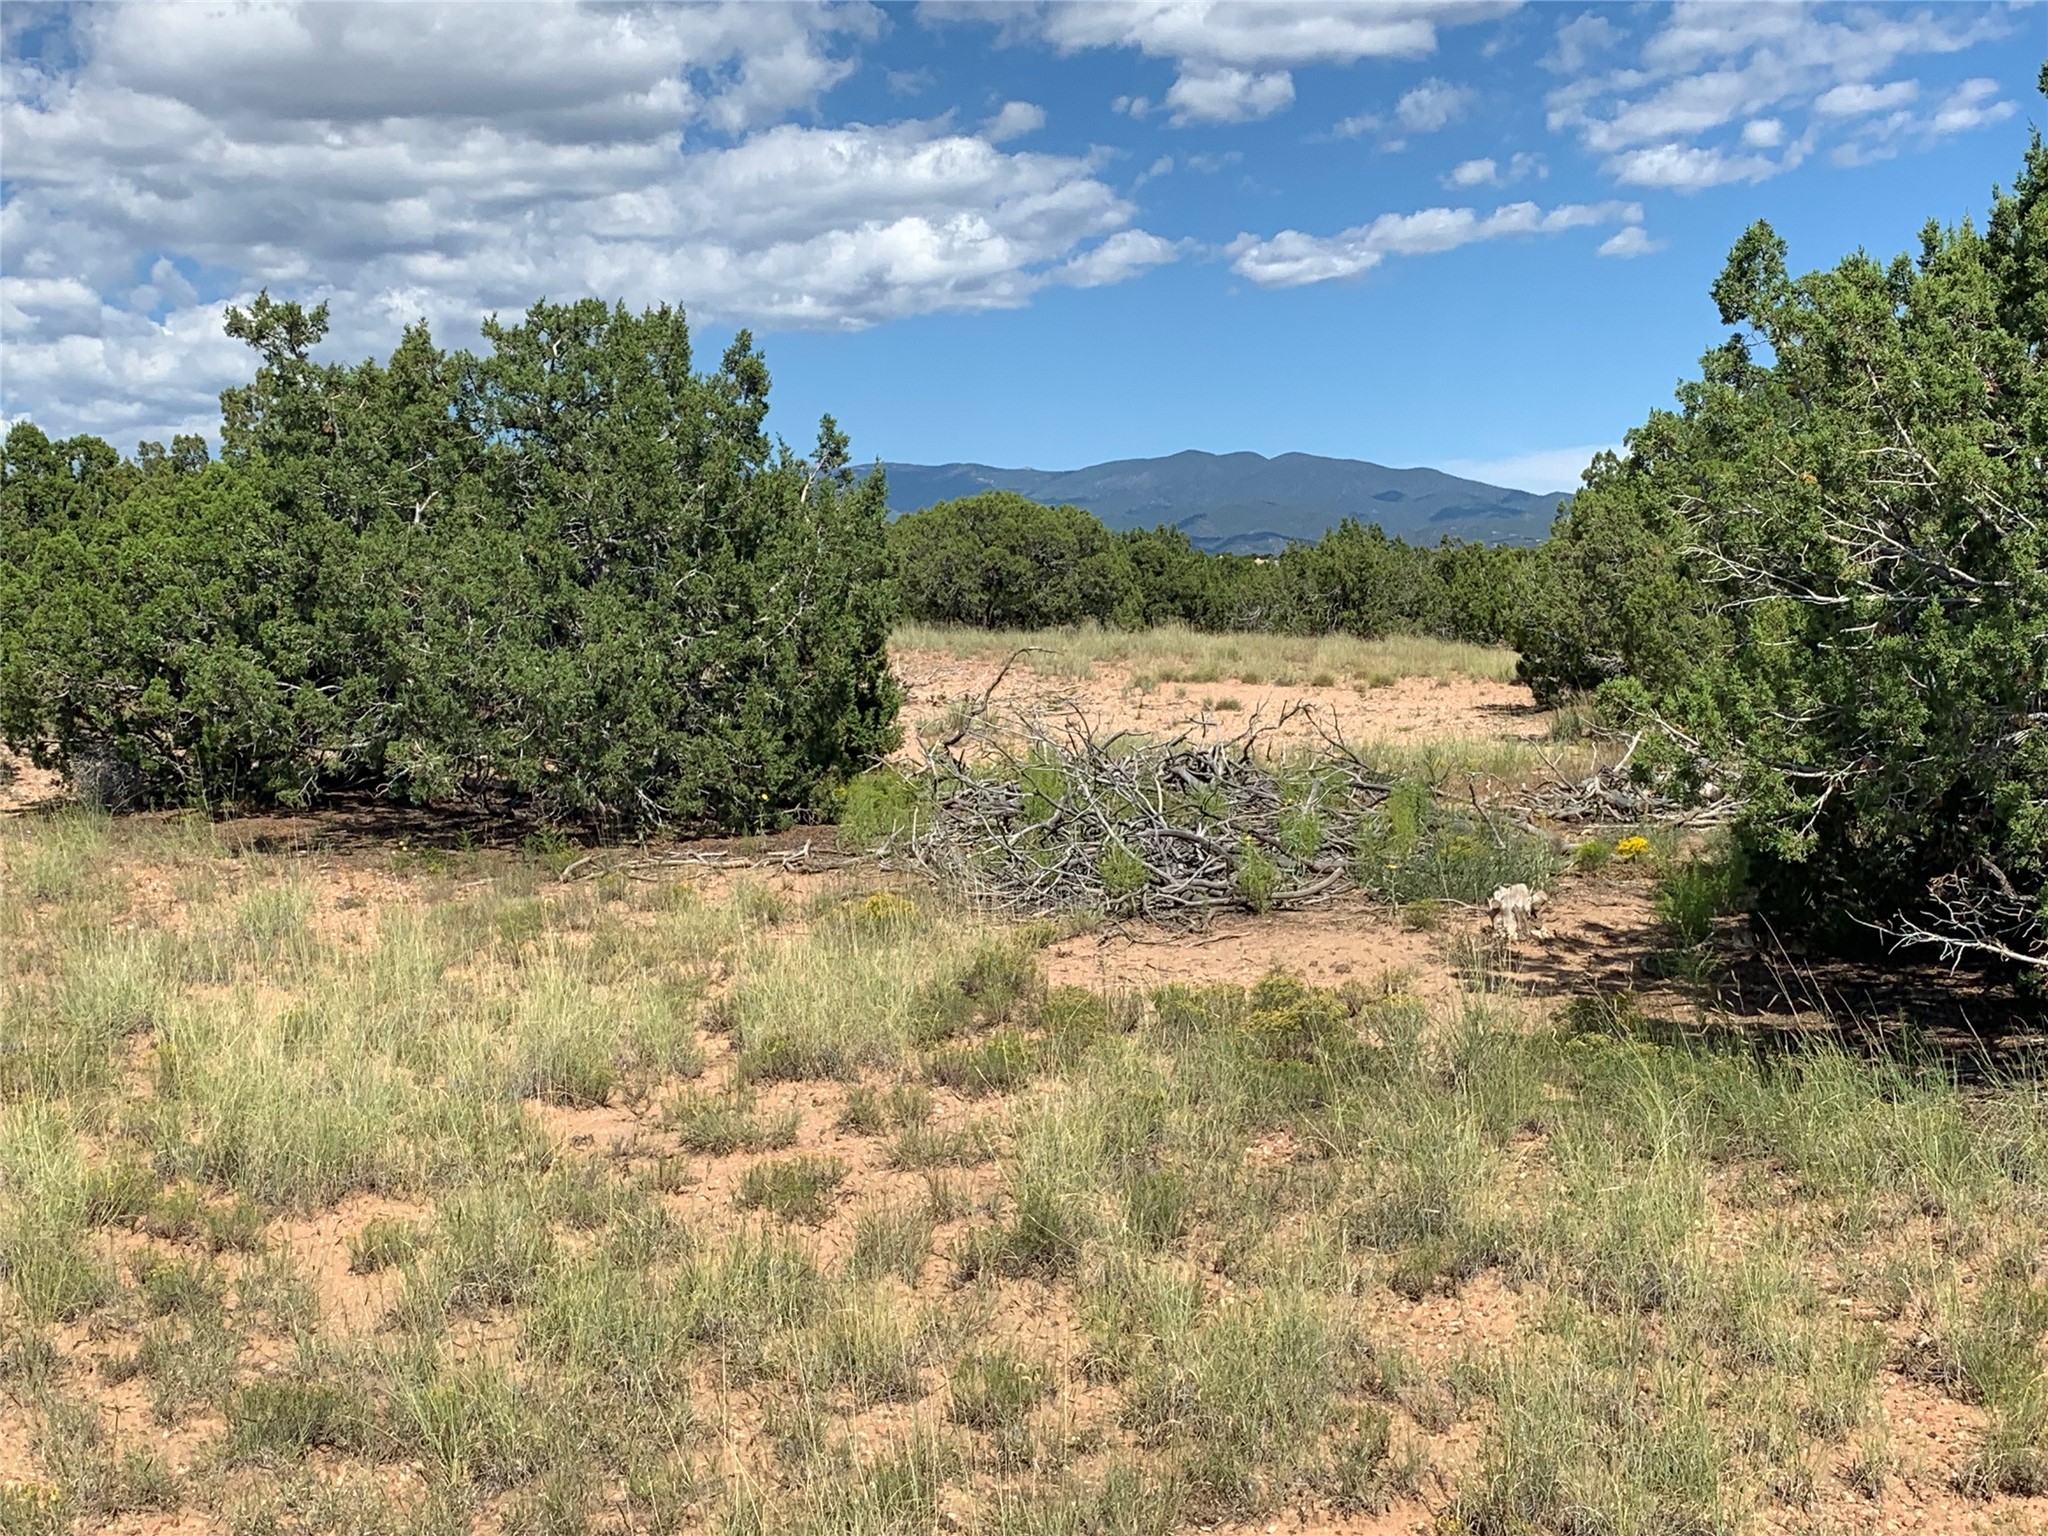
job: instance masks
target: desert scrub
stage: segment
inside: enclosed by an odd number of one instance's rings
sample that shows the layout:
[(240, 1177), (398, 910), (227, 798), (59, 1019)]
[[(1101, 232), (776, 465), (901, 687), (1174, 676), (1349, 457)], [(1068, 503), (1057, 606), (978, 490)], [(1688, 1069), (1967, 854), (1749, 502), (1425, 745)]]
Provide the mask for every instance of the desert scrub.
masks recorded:
[(852, 1249), (847, 1260), (847, 1272), (856, 1279), (867, 1280), (892, 1275), (914, 1288), (932, 1247), (934, 1223), (930, 1210), (913, 1207), (881, 1206), (863, 1212), (856, 1218)]
[(662, 1123), (674, 1131), (683, 1149), (716, 1156), (788, 1148), (796, 1141), (799, 1117), (793, 1109), (765, 1116), (757, 1110), (751, 1095), (741, 1090), (722, 1094), (688, 1091), (673, 1098), (664, 1106)]
[(740, 1074), (749, 1081), (856, 1077), (863, 1071), (893, 1069), (919, 1044), (932, 1042), (979, 1022), (1000, 1023), (1033, 987), (1029, 962), (994, 958), (1009, 948), (979, 932), (954, 926), (898, 925), (893, 918), (874, 924), (846, 921), (821, 923), (798, 940), (753, 949), (725, 1010), (740, 1044)]
[(978, 1350), (957, 1361), (950, 1377), (948, 1415), (955, 1424), (981, 1431), (1013, 1430), (1023, 1424), (1034, 1409), (1047, 1397), (1052, 1387), (1046, 1373), (1004, 1348)]
[(743, 1209), (761, 1209), (785, 1221), (818, 1225), (831, 1214), (839, 1186), (845, 1179), (845, 1164), (832, 1157), (799, 1156), (757, 1163), (747, 1170), (735, 1195), (733, 1203)]
[[(989, 1536), (1166, 1531), (1300, 1505), (1311, 1520), (1356, 1519), (1406, 1497), (1444, 1435), (1471, 1444), (1426, 1492), (1468, 1531), (1718, 1532), (1823, 1519), (1837, 1495), (1896, 1500), (1924, 1451), (1882, 1405), (1903, 1381), (1963, 1403), (1970, 1441), (1943, 1463), (1992, 1524), (2043, 1483), (2047, 1138), (2040, 1085), (1980, 1063), (1964, 1078), (1932, 1056), (1694, 1037), (1648, 1016), (1655, 994), (1541, 1012), (1514, 997), (1425, 1006), (1394, 978), (1330, 991), (1291, 978), (1113, 994), (1044, 987), (1031, 935), (963, 922), (918, 892), (854, 892), (788, 906), (758, 892), (710, 902), (684, 891), (420, 884), (412, 905), (359, 918), (360, 943), (298, 947), (290, 909), (226, 965), (163, 933), (71, 946), (126, 870), (107, 848), (68, 904), (6, 894), (0, 987), (76, 1022), (82, 1067), (19, 1072), (0, 1106), (0, 1371), (30, 1423), (39, 1520), (96, 1529), (154, 1500), (201, 1520), (459, 1529), (483, 1511), (516, 1532), (704, 1525), (901, 1536), (970, 1501)], [(686, 1085), (711, 965), (730, 974), (713, 1016), (743, 1054), (782, 1026), (762, 1005), (796, 987), (817, 1010), (804, 1039), (889, 1061), (829, 1086)], [(323, 1315), (284, 1235), (300, 1209), (354, 1231), (347, 1257), (389, 1312)], [(1407, 1299), (1473, 1286), (1509, 1299), (1512, 1335), (1460, 1358), (1418, 1345)], [(270, 867), (227, 870), (178, 934), (227, 934), (256, 890), (293, 888)], [(217, 1426), (217, 1457), (188, 1477), (134, 1449), (201, 1412)], [(1011, 1326), (1016, 1277), (1081, 1329), (1057, 1358)], [(415, 1501), (364, 1492), (393, 1462), (418, 1460), (432, 1491)], [(755, 1405), (708, 1460), (706, 1431), (728, 1389)], [(1285, 778), (1296, 849), (1314, 833), (1300, 776)], [(104, 1394), (118, 1387), (146, 1405), (113, 1425)], [(823, 1154), (858, 1136), (859, 1182)], [(880, 998), (882, 1024), (825, 1017)], [(38, 830), (0, 824), (8, 859)]]
[(1597, 1322), (1586, 1318), (1579, 1338), (1529, 1346), (1502, 1366), (1491, 1383), (1497, 1415), (1485, 1438), (1480, 1474), (1457, 1496), (1456, 1513), (1466, 1529), (1491, 1532), (1551, 1528), (1572, 1528), (1651, 1536), (1660, 1532), (1734, 1533), (1743, 1524), (1743, 1501), (1730, 1490), (1733, 1470), (1730, 1444), (1710, 1410), (1712, 1382), (1699, 1364), (1658, 1358), (1642, 1371), (1624, 1355), (1617, 1359)]

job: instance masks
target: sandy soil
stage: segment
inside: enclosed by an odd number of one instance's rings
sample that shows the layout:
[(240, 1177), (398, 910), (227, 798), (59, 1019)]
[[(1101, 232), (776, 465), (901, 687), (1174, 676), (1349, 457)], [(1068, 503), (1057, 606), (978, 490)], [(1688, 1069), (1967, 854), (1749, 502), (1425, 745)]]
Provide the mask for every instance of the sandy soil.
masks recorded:
[[(1074, 713), (1098, 733), (1131, 730), (1166, 736), (1183, 733), (1208, 740), (1235, 736), (1254, 722), (1273, 727), (1272, 743), (1285, 746), (1315, 747), (1329, 731), (1351, 742), (1380, 741), (1419, 744), (1433, 740), (1484, 738), (1540, 740), (1549, 732), (1549, 718), (1520, 684), (1470, 679), (1401, 678), (1384, 687), (1250, 685), (1226, 680), (1210, 683), (1161, 683), (1143, 691), (1130, 668), (1103, 662), (1085, 679), (1046, 674), (1020, 662), (1003, 675), (993, 701), (1010, 709)], [(981, 697), (997, 684), (1001, 660), (962, 658), (944, 652), (900, 649), (891, 656), (905, 691), (906, 752), (915, 752), (920, 732), (939, 726), (957, 700)], [(1303, 704), (1313, 713), (1281, 722), (1288, 709)]]

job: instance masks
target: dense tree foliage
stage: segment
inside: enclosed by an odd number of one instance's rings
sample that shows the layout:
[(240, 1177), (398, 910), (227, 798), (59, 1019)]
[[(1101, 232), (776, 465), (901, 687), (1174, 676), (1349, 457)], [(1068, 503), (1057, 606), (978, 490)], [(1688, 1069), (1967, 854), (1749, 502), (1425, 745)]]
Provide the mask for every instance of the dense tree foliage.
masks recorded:
[(1011, 492), (994, 491), (934, 506), (901, 518), (890, 528), (890, 547), (907, 615), (929, 622), (1023, 628), (1091, 621), (1132, 629), (1177, 622), (1204, 629), (1378, 635), (1394, 631), (1434, 633), (1491, 644), (1502, 639), (1513, 624), (1525, 551), (1447, 542), (1435, 549), (1410, 545), (1347, 519), (1320, 540), (1268, 557), (1205, 553), (1176, 528), (1112, 532), (1081, 508), (1041, 506)]
[(1605, 709), (1644, 728), (1657, 760), (1684, 778), (1717, 777), (1739, 790), (1760, 901), (1778, 918), (1839, 939), (1882, 933), (2032, 967), (2048, 967), (2048, 358), (2048, 161), (2037, 134), (2013, 191), (1996, 195), (1987, 228), (1927, 226), (1917, 255), (1882, 264), (1861, 254), (1795, 280), (1781, 240), (1761, 223), (1742, 236), (1713, 292), (1723, 319), (1738, 331), (1704, 359), (1702, 376), (1630, 438), (1628, 456), (1598, 465), (1539, 560), (1519, 644), (1539, 692), (1601, 684)]
[(637, 315), (596, 302), (534, 306), (518, 324), (487, 324), (488, 354), (444, 353), (414, 327), (387, 362), (342, 366), (311, 360), (327, 314), (262, 297), (228, 323), (262, 358), (252, 383), (225, 393), (221, 463), (188, 439), (128, 462), (92, 439), (53, 444), (28, 424), (9, 433), (0, 496), (0, 732), (46, 762), (113, 758), (158, 802), (296, 801), (343, 787), (416, 802), (458, 795), (510, 799), (613, 827), (669, 823), (752, 826), (801, 805), (890, 745), (897, 699), (884, 654), (891, 609), (879, 476), (856, 482), (829, 417), (809, 459), (774, 446), (763, 433), (769, 377), (744, 333), (711, 373), (694, 373), (684, 317), (666, 307)]
[(1094, 516), (1071, 506), (1044, 506), (1013, 492), (994, 490), (916, 511), (892, 524), (889, 538), (907, 610), (916, 617), (988, 628), (1034, 628), (1112, 619), (1134, 579), (1130, 562), (1114, 537)]

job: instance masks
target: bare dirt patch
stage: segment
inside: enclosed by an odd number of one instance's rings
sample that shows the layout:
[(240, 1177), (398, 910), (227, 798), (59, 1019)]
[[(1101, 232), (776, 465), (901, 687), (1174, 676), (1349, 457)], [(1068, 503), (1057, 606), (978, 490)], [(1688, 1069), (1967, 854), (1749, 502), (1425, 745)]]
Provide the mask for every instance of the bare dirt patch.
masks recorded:
[[(1212, 682), (1141, 682), (1138, 669), (1111, 661), (1095, 661), (1085, 677), (1038, 671), (1023, 657), (1005, 673), (1003, 657), (961, 657), (940, 651), (897, 649), (891, 656), (905, 694), (906, 753), (915, 753), (920, 730), (941, 725), (957, 700), (986, 696), (1002, 675), (996, 698), (1008, 708), (1074, 714), (1099, 734), (1128, 731), (1216, 740), (1236, 736), (1254, 721), (1275, 726), (1270, 746), (1312, 748), (1323, 744), (1325, 731), (1352, 742), (1421, 743), (1478, 739), (1531, 742), (1545, 738), (1551, 723), (1521, 684), (1472, 678), (1400, 677), (1378, 686), (1318, 685), (1308, 682), (1248, 684), (1225, 677)], [(1291, 708), (1306, 705), (1314, 714), (1281, 721)]]

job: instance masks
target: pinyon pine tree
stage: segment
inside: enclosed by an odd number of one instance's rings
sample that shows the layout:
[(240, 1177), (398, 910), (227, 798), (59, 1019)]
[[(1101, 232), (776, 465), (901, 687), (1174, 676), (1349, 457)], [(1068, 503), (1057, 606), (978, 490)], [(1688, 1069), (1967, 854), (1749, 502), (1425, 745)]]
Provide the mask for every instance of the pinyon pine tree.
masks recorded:
[(1629, 453), (1596, 466), (1541, 562), (1558, 618), (1533, 610), (1520, 637), (1534, 682), (1551, 690), (1603, 682), (1603, 707), (1645, 729), (1645, 759), (1694, 782), (1711, 777), (1738, 793), (1759, 904), (1776, 919), (1842, 940), (1880, 936), (2048, 974), (2048, 341), (2048, 160), (2037, 132), (2012, 191), (1996, 193), (1987, 227), (1927, 225), (1917, 255), (1882, 264), (1861, 254), (1795, 280), (1782, 241), (1763, 223), (1742, 236), (1713, 290), (1723, 321), (1739, 331), (1704, 359), (1703, 376), (1630, 438)]

